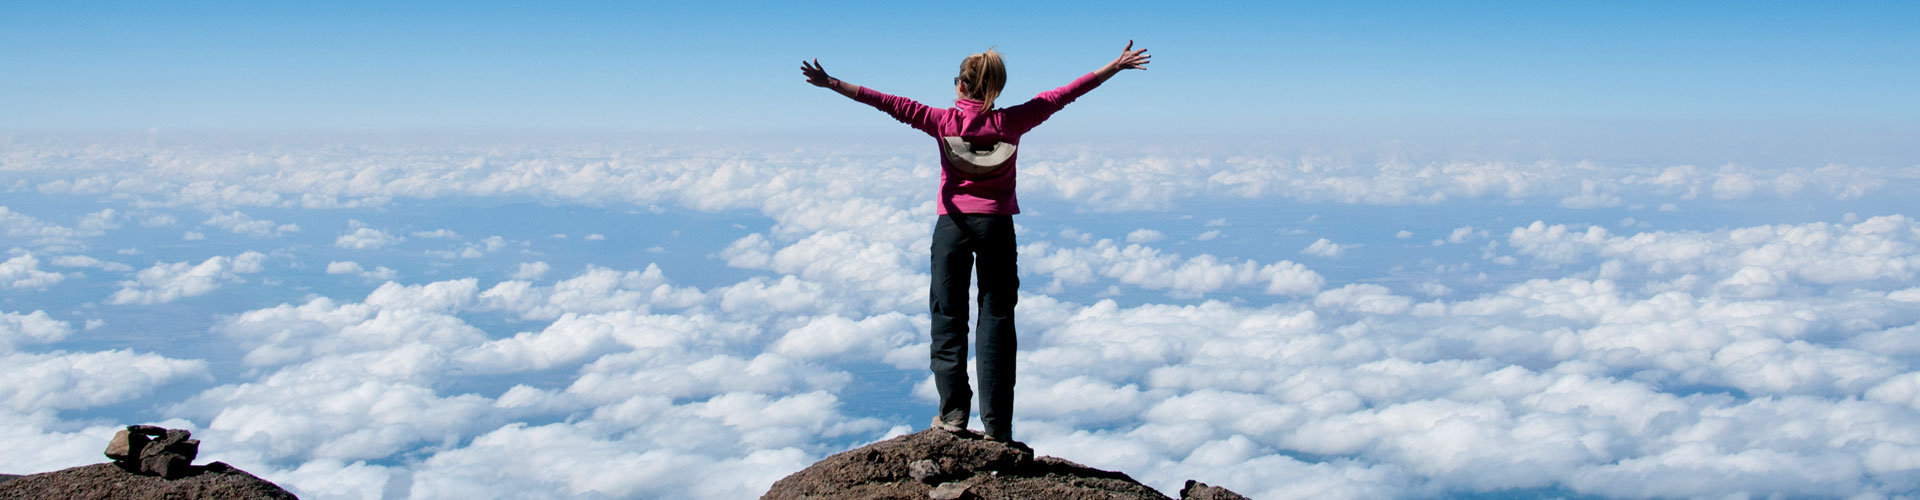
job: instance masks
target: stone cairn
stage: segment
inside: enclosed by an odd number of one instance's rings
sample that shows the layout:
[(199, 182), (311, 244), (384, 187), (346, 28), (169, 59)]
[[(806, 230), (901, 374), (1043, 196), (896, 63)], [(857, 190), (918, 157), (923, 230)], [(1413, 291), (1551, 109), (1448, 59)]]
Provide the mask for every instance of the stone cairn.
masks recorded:
[(191, 463), (197, 456), (199, 441), (191, 438), (190, 431), (179, 429), (170, 429), (149, 425), (131, 425), (117, 433), (108, 444), (104, 454), (123, 470), (134, 473), (161, 477), (167, 479), (177, 479), (191, 474)]

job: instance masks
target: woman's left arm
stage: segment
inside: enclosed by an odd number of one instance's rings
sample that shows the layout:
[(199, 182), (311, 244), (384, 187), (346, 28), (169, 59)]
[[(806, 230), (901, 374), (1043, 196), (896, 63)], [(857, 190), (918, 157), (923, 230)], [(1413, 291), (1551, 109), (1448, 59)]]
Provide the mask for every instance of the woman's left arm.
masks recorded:
[(1095, 71), (1095, 75), (1102, 83), (1125, 69), (1134, 69), (1145, 70), (1147, 64), (1151, 62), (1151, 55), (1146, 54), (1147, 49), (1132, 50), (1133, 41), (1129, 40), (1121, 55), (1112, 61)]
[(1133, 43), (1130, 39), (1121, 56), (1092, 72), (1085, 75), (1064, 86), (1040, 93), (1026, 103), (1004, 109), (1006, 120), (1002, 123), (1016, 134), (1024, 133), (1038, 125), (1070, 103), (1125, 69), (1145, 69), (1151, 58), (1146, 49), (1132, 50)]

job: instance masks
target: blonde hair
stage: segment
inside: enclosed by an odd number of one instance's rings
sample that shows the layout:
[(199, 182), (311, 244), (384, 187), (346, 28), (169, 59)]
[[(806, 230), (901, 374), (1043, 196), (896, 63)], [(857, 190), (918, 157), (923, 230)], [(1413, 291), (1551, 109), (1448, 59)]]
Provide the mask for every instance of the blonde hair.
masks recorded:
[(994, 108), (994, 102), (1003, 89), (1006, 81), (1006, 70), (1001, 55), (992, 48), (984, 52), (970, 55), (961, 62), (959, 78), (966, 85), (969, 97), (983, 102), (983, 110), (990, 110)]

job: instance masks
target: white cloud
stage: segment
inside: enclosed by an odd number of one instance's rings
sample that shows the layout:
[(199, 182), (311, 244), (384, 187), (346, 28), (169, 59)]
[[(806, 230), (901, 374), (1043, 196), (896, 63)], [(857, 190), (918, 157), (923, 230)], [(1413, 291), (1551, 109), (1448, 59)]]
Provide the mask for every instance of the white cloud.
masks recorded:
[(476, 243), (468, 245), (466, 249), (462, 252), (461, 257), (466, 258), (477, 258), (483, 255), (496, 252), (508, 246), (509, 242), (503, 237), (495, 235), (487, 237)]
[(410, 344), (426, 345), (443, 351), (481, 342), (486, 334), (457, 318), (431, 309), (460, 303), (459, 289), (463, 283), (449, 282), (443, 286), (407, 288), (391, 284), (382, 286), (384, 301), (397, 302), (416, 296), (439, 302), (426, 309), (407, 304), (392, 304), (393, 309), (361, 303), (338, 304), (326, 298), (317, 298), (297, 306), (288, 304), (250, 311), (230, 318), (214, 329), (247, 351), (242, 361), (249, 366), (277, 366), (326, 355), (343, 355), (381, 349), (392, 349)]
[(862, 290), (879, 291), (877, 300), (885, 300), (887, 308), (908, 300), (903, 292), (924, 288), (929, 280), (921, 270), (926, 265), (916, 259), (909, 265), (906, 250), (897, 244), (872, 240), (861, 234), (852, 232), (824, 231), (807, 237), (774, 252), (770, 261), (770, 269), (775, 272), (794, 275), (814, 281), (841, 283)]
[(406, 471), (384, 466), (368, 464), (364, 461), (347, 462), (335, 459), (316, 459), (302, 463), (292, 471), (257, 471), (256, 475), (271, 477), (276, 484), (288, 489), (300, 498), (319, 500), (324, 499), (354, 499), (385, 498), (390, 484), (399, 486), (398, 482), (404, 480)]
[(375, 281), (387, 281), (395, 279), (399, 274), (396, 270), (383, 266), (377, 266), (373, 269), (360, 274), (363, 277)]
[(43, 311), (36, 310), (31, 313), (25, 314), (10, 312), (0, 312), (0, 353), (8, 353), (13, 351), (15, 346), (24, 343), (42, 343), (62, 340), (73, 332), (70, 323), (53, 319)]
[[(1413, 303), (1377, 285), (1351, 284), (1318, 294), (1310, 311), (1244, 309), (1213, 303), (1194, 308), (1087, 306), (1023, 325), (1025, 332), (1040, 331), (1038, 346), (1023, 353), (1022, 394), (1048, 394), (1041, 413), (1065, 426), (1029, 425), (1031, 442), (1048, 453), (1065, 448), (1090, 465), (1154, 472), (1135, 475), (1169, 489), (1198, 469), (1244, 483), (1227, 485), (1254, 494), (1274, 488), (1276, 470), (1239, 468), (1283, 450), (1354, 458), (1388, 474), (1332, 488), (1416, 494), (1429, 479), (1448, 489), (1481, 491), (1569, 484), (1576, 492), (1631, 496), (1698, 495), (1710, 492), (1898, 491), (1898, 482), (1861, 481), (1866, 449), (1910, 441), (1904, 437), (1829, 452), (1833, 437), (1809, 436), (1802, 444), (1778, 442), (1773, 431), (1701, 437), (1703, 429), (1725, 429), (1722, 415), (1753, 413), (1776, 399), (1673, 394), (1668, 387), (1720, 387), (1802, 401), (1795, 410), (1754, 417), (1771, 425), (1824, 427), (1822, 412), (1890, 411), (1847, 401), (1867, 392), (1875, 400), (1912, 408), (1920, 391), (1891, 357), (1847, 348), (1829, 329), (1848, 322), (1861, 338), (1894, 339), (1873, 328), (1909, 324), (1916, 318), (1903, 312), (1907, 290), (1868, 296), (1887, 299), (1878, 306), (1806, 296), (1790, 304), (1719, 295), (1711, 286), (1692, 293), (1624, 289), (1608, 281), (1536, 280), (1434, 309), (1418, 320), (1393, 320)], [(1715, 444), (1702, 463), (1745, 463), (1748, 456), (1780, 457), (1759, 470), (1779, 470), (1783, 479), (1750, 483), (1739, 473), (1700, 486), (1638, 466), (1703, 438)], [(1142, 422), (1120, 426), (1126, 437), (1098, 438), (1108, 452), (1073, 445), (1083, 425), (1112, 426), (1080, 412), (1093, 407), (1128, 408), (1135, 392), (1145, 401), (1165, 401)], [(1780, 237), (1797, 231), (1770, 230), (1747, 238), (1726, 238), (1695, 258), (1738, 259), (1755, 249), (1780, 248)], [(1203, 457), (1211, 453), (1238, 467), (1200, 469), (1154, 462), (1143, 457)], [(1910, 256), (1914, 249), (1877, 241), (1821, 249), (1841, 254), (1869, 249)], [(1881, 222), (1856, 233), (1916, 235), (1920, 230)], [(1636, 489), (1614, 486), (1628, 477), (1644, 478), (1649, 485)], [(1847, 320), (1810, 311), (1844, 307)], [(1110, 451), (1154, 442), (1133, 455)], [(1199, 424), (1180, 416), (1210, 410)], [(1911, 353), (1920, 345), (1878, 350)], [(1881, 464), (1903, 463), (1888, 452)]]
[(1581, 257), (1586, 248), (1602, 243), (1611, 235), (1605, 228), (1598, 226), (1588, 226), (1583, 230), (1562, 225), (1547, 226), (1541, 221), (1534, 221), (1532, 225), (1524, 228), (1514, 228), (1509, 236), (1507, 243), (1523, 254), (1533, 256), (1549, 262), (1572, 262)]
[[(864, 160), (796, 158), (782, 150), (728, 145), (711, 154), (658, 159), (655, 144), (538, 147), (489, 144), (424, 146), (344, 154), (319, 146), (286, 156), (275, 168), (261, 170), (257, 151), (249, 148), (191, 149), (127, 145), (83, 151), (52, 146), (35, 152), (57, 152), (61, 159), (32, 162), (29, 167), (64, 173), (36, 187), (48, 195), (146, 194), (167, 204), (204, 207), (283, 206), (342, 208), (377, 206), (398, 198), (531, 196), (592, 204), (618, 202), (655, 210), (667, 203), (697, 210), (766, 209), (806, 202), (806, 198), (889, 200), (922, 187), (938, 170), (916, 158), (927, 153), (916, 148), (867, 148)], [(1285, 199), (1303, 203), (1427, 204), (1476, 199), (1564, 202), (1571, 206), (1609, 206), (1615, 203), (1693, 200), (1707, 194), (1726, 199), (1780, 198), (1845, 200), (1913, 185), (1915, 178), (1900, 171), (1839, 165), (1767, 169), (1730, 165), (1711, 171), (1693, 166), (1608, 165), (1591, 162), (1433, 161), (1422, 163), (1393, 159), (1370, 163), (1249, 151), (1221, 158), (1217, 149), (1162, 150), (1144, 155), (1134, 148), (1096, 147), (1036, 151), (1020, 174), (1023, 198), (1064, 200), (1089, 211), (1133, 211), (1163, 209), (1187, 199)], [(478, 155), (496, 158), (479, 169), (465, 159)], [(140, 164), (139, 170), (103, 171), (105, 166)]]
[[(58, 420), (54, 411), (42, 410), (22, 413), (0, 408), (0, 427), (10, 430), (0, 437), (0, 444), (22, 452), (0, 454), (0, 470), (15, 471), (52, 471), (99, 463), (101, 450), (91, 449), (100, 447), (100, 436), (111, 436), (115, 431), (126, 427), (105, 422), (93, 423), (75, 423)], [(160, 422), (177, 429), (177, 422)]]
[(633, 310), (645, 310), (649, 307), (681, 308), (693, 305), (705, 299), (705, 295), (696, 288), (672, 286), (658, 265), (650, 264), (645, 270), (624, 272), (592, 265), (579, 275), (544, 287), (537, 287), (526, 281), (503, 282), (481, 293), (479, 297), (484, 307), (512, 312), (524, 318), (556, 318), (568, 312), (582, 313)]
[(122, 281), (119, 289), (108, 299), (111, 304), (148, 304), (167, 303), (182, 298), (204, 295), (220, 288), (223, 284), (242, 281), (241, 275), (261, 272), (264, 268), (265, 255), (255, 252), (246, 252), (232, 257), (215, 256), (196, 265), (186, 262), (160, 263), (139, 272), (134, 280)]
[(336, 239), (334, 243), (336, 247), (360, 250), (376, 249), (401, 242), (404, 238), (390, 234), (384, 231), (368, 227), (363, 223), (355, 220), (350, 222), (350, 231)]
[(1144, 228), (1135, 230), (1127, 234), (1125, 240), (1129, 243), (1152, 243), (1164, 240), (1166, 236), (1159, 231)]
[(754, 269), (765, 268), (771, 262), (772, 244), (763, 234), (753, 233), (739, 239), (730, 244), (718, 255), (730, 266), (739, 268)]
[(19, 290), (44, 290), (65, 281), (66, 276), (59, 273), (43, 271), (39, 268), (39, 260), (30, 251), (8, 259), (0, 263), (0, 288)]
[(327, 274), (359, 274), (365, 271), (363, 267), (356, 262), (350, 261), (333, 261), (328, 263), (326, 270)]
[[(580, 376), (566, 389), (567, 393), (588, 402), (603, 404), (622, 401), (638, 396), (657, 396), (673, 398), (706, 398), (736, 392), (771, 394), (840, 389), (853, 380), (849, 374), (771, 354), (761, 354), (748, 358), (724, 354), (700, 355), (638, 349), (599, 357), (582, 368)], [(627, 338), (633, 344), (660, 344), (659, 340), (639, 340)], [(629, 325), (629, 331), (644, 332), (638, 325)], [(684, 343), (685, 335), (671, 341)]]
[(0, 386), (0, 401), (10, 410), (20, 412), (88, 408), (137, 398), (150, 393), (158, 386), (183, 378), (205, 378), (208, 374), (206, 361), (173, 359), (151, 354), (138, 354), (128, 350), (110, 350), (97, 352), (36, 354), (20, 353), (0, 355), (14, 381)]
[(1350, 284), (1340, 288), (1324, 291), (1315, 296), (1314, 303), (1316, 308), (1339, 309), (1370, 314), (1393, 315), (1406, 312), (1414, 304), (1410, 298), (1394, 295), (1386, 287), (1370, 284)]
[(1446, 240), (1447, 243), (1460, 244), (1470, 241), (1477, 237), (1483, 238), (1487, 236), (1486, 230), (1477, 230), (1472, 226), (1455, 227), (1451, 232)]
[(860, 359), (873, 359), (881, 357), (887, 352), (918, 340), (924, 327), (915, 324), (904, 315), (896, 312), (857, 320), (831, 315), (813, 318), (797, 328), (789, 331), (768, 347), (771, 352), (801, 359), (813, 359), (828, 358), (853, 353)]
[(807, 311), (822, 311), (830, 313), (841, 313), (850, 308), (840, 307), (842, 303), (827, 299), (828, 291), (826, 287), (816, 282), (803, 280), (791, 275), (784, 275), (777, 282), (757, 277), (734, 285), (714, 290), (712, 294), (719, 298), (719, 304), (722, 311), (741, 314), (770, 313), (780, 314)]
[(140, 221), (141, 226), (153, 228), (156, 227), (168, 227), (177, 223), (177, 219), (171, 215), (165, 214), (152, 214), (147, 216)]
[[(1193, 477), (1260, 498), (1380, 498), (1491, 494), (1507, 489), (1612, 497), (1898, 496), (1912, 492), (1920, 445), (1913, 432), (1920, 407), (1915, 275), (1920, 226), (1903, 216), (1700, 230), (1612, 232), (1587, 223), (1675, 208), (1740, 209), (1714, 200), (1823, 202), (1914, 189), (1916, 169), (1621, 166), (1550, 162), (1345, 163), (1316, 157), (1171, 152), (1143, 158), (1096, 150), (1030, 158), (1020, 180), (1036, 220), (1049, 211), (1183, 210), (1190, 199), (1359, 203), (1601, 207), (1515, 228), (1500, 215), (1405, 230), (1466, 248), (1407, 248), (1404, 267), (1349, 261), (1325, 276), (1303, 265), (1097, 240), (1075, 228), (1022, 248), (1020, 437), (1045, 453), (1131, 474), (1167, 492)], [(234, 462), (312, 496), (745, 498), (817, 458), (921, 422), (899, 422), (887, 380), (924, 378), (924, 255), (935, 171), (924, 153), (887, 150), (825, 160), (739, 149), (662, 156), (647, 149), (488, 146), (294, 151), (281, 155), (130, 146), (67, 150), (7, 164), (50, 179), (35, 186), (52, 195), (121, 196), (230, 214), (243, 207), (378, 207), (396, 199), (528, 199), (592, 205), (758, 213), (773, 222), (713, 255), (736, 269), (707, 276), (679, 267), (633, 270), (593, 267), (548, 286), (530, 271), (502, 284), (469, 279), (384, 285), (357, 303), (317, 286), (296, 302), (212, 318), (212, 330), (245, 354), (236, 366), (177, 369), (143, 385), (218, 374), (214, 387), (166, 411)], [(5, 448), (34, 451), (3, 462), (41, 464), (99, 455), (85, 424), (43, 409), (0, 408)], [(144, 396), (117, 383), (59, 395), (53, 382), (21, 385), (3, 398), (77, 410)], [(30, 349), (56, 337), (89, 337), (38, 311), (0, 317), (12, 346)], [(64, 233), (39, 220), (0, 212), (15, 241), (61, 235), (75, 245), (93, 230), (140, 217), (109, 213)], [(407, 273), (416, 276), (500, 276), (496, 262), (438, 261)], [(59, 368), (59, 355), (10, 353), (16, 366)], [(487, 255), (518, 242), (504, 240), (447, 246)], [(1106, 290), (1116, 298), (1082, 305), (1062, 299)], [(1165, 291), (1178, 305), (1123, 292), (1129, 288)], [(327, 266), (344, 274), (371, 273), (350, 260)], [(1444, 261), (1457, 253), (1514, 266)], [(1703, 224), (1663, 215), (1660, 228)], [(385, 244), (401, 238), (357, 225)], [(890, 421), (842, 413), (845, 404)]]
[[(413, 477), (413, 490), (422, 499), (483, 497), (503, 491), (519, 492), (527, 498), (569, 499), (586, 497), (633, 498), (682, 496), (700, 498), (750, 498), (762, 494), (774, 481), (818, 457), (794, 448), (768, 448), (730, 458), (718, 458), (696, 451), (650, 445), (651, 439), (619, 438), (594, 429), (592, 425), (557, 423), (540, 426), (512, 424), (477, 437), (467, 446), (433, 455)], [(709, 426), (690, 429), (664, 429), (652, 432), (692, 430), (709, 433), (717, 430)], [(630, 473), (609, 474), (599, 472), (613, 467)]]
[(536, 280), (544, 277), (551, 268), (546, 262), (538, 261), (533, 262), (521, 263), (516, 271), (511, 277), (516, 280)]
[(200, 225), (211, 226), (227, 230), (235, 234), (241, 234), (261, 238), (301, 232), (300, 226), (293, 224), (277, 224), (270, 220), (255, 219), (239, 211), (233, 211), (223, 214), (216, 214), (205, 221)]
[(27, 241), (31, 246), (49, 249), (61, 249), (77, 246), (82, 238), (100, 236), (103, 232), (98, 228), (84, 228), (78, 229), (65, 227), (14, 211), (5, 206), (0, 206), (0, 228), (8, 239)]
[(432, 362), (433, 350), (418, 343), (390, 351), (321, 358), (310, 363), (284, 368), (260, 380), (210, 388), (168, 410), (174, 415), (208, 422), (208, 433), (224, 443), (240, 443), (270, 458), (357, 460), (390, 456), (423, 443), (438, 442), (481, 429), (494, 419), (488, 399), (470, 394), (439, 396), (433, 389), (406, 378), (409, 374), (389, 371), (396, 365), (408, 367)]
[(80, 230), (98, 233), (103, 233), (107, 230), (119, 228), (118, 221), (124, 217), (122, 213), (112, 208), (102, 210), (87, 214), (81, 218), (77, 225)]
[(120, 263), (100, 260), (89, 256), (79, 255), (66, 255), (53, 258), (52, 264), (57, 266), (68, 267), (98, 268), (103, 270), (115, 272), (130, 272), (134, 270), (131, 266)]
[(1345, 246), (1335, 243), (1326, 238), (1320, 238), (1301, 250), (1302, 254), (1328, 258), (1338, 258), (1343, 254), (1346, 248)]
[(1287, 260), (1265, 265), (1245, 260), (1228, 261), (1206, 254), (1184, 259), (1178, 254), (1165, 254), (1154, 248), (1135, 244), (1122, 247), (1110, 240), (1103, 239), (1088, 247), (1055, 249), (1047, 242), (1024, 245), (1020, 250), (1022, 271), (1051, 277), (1053, 282), (1044, 289), (1057, 291), (1064, 286), (1089, 284), (1100, 278), (1113, 279), (1121, 283), (1149, 289), (1167, 289), (1181, 296), (1197, 296), (1236, 286), (1264, 285), (1267, 293), (1288, 295), (1312, 293), (1324, 283), (1324, 277), (1302, 265)]
[(1584, 231), (1563, 225), (1547, 225), (1537, 220), (1527, 227), (1514, 229), (1507, 240), (1519, 253), (1550, 263), (1568, 263), (1595, 256), (1627, 263), (1657, 275), (1706, 272), (1725, 277), (1727, 285), (1737, 288), (1747, 285), (1779, 286), (1768, 282), (1776, 278), (1804, 284), (1825, 285), (1881, 279), (1910, 280), (1920, 268), (1920, 256), (1914, 251), (1920, 242), (1920, 224), (1905, 216), (1879, 216), (1849, 226), (1826, 223), (1759, 226), (1707, 232), (1647, 232), (1629, 236), (1615, 236), (1599, 226), (1588, 226)]

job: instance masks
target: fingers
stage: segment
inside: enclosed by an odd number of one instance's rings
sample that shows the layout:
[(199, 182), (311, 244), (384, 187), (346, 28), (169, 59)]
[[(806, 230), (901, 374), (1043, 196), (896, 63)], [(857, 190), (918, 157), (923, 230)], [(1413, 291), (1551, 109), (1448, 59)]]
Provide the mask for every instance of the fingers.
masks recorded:
[(1127, 43), (1126, 47), (1123, 50), (1123, 52), (1130, 52), (1132, 49), (1133, 44), (1133, 40), (1130, 39)]

